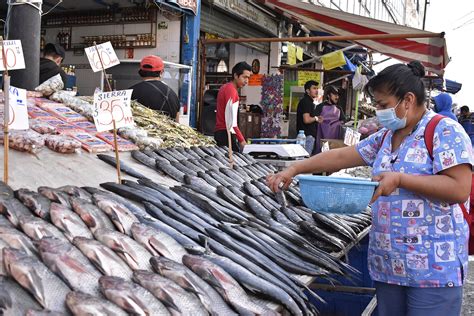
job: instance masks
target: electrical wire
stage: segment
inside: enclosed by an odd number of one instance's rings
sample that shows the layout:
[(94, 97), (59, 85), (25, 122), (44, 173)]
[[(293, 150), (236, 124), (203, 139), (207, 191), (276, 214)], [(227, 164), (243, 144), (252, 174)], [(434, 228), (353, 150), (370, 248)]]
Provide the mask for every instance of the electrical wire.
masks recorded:
[(42, 12), (41, 7), (41, 1), (40, 3), (36, 5), (30, 2), (23, 2), (19, 3), (13, 2), (11, 2), (15, 0), (8, 0), (8, 2), (7, 15), (5, 21), (4, 34), (4, 39), (8, 41), (9, 35), (9, 27), (11, 15), (11, 9), (13, 6), (20, 5), (29, 5), (38, 10), (38, 12), (41, 16)]
[(62, 0), (58, 0), (58, 2), (45, 13), (41, 15), (44, 16), (48, 14), (53, 10), (60, 4), (64, 1)]

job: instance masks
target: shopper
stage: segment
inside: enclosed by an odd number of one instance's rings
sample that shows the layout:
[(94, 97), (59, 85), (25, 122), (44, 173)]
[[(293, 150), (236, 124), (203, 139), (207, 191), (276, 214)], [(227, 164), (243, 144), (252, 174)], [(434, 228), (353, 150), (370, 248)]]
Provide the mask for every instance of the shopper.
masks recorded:
[(322, 117), (322, 121), (318, 124), (317, 137), (315, 144), (315, 153), (321, 152), (321, 139), (342, 139), (342, 127), (345, 121), (345, 116), (342, 108), (338, 106), (339, 94), (337, 87), (330, 85), (325, 88), (324, 96), (324, 100), (322, 103), (318, 104), (315, 110), (315, 115)]
[(65, 57), (65, 51), (63, 47), (57, 44), (49, 43), (45, 45), (42, 58), (40, 58), (40, 68), (39, 72), (40, 76), (39, 80), (40, 84), (44, 82), (54, 76), (60, 74), (62, 80), (65, 86), (67, 82), (67, 76), (63, 69), (60, 66)]
[(177, 123), (179, 120), (180, 103), (177, 95), (168, 85), (161, 80), (162, 73), (164, 69), (164, 63), (160, 57), (154, 55), (150, 55), (145, 57), (141, 60), (139, 74), (143, 81), (129, 88), (133, 89), (132, 100), (136, 100), (140, 103), (149, 108), (163, 113), (174, 119)]
[[(313, 80), (308, 80), (304, 85), (305, 94), (298, 104), (297, 109), (297, 131), (303, 130), (307, 138), (309, 137), (313, 137), (313, 144), (317, 137), (318, 122), (322, 121), (323, 118), (320, 116), (318, 117), (315, 112), (316, 110), (316, 105), (315, 101), (318, 95), (318, 87), (319, 83)], [(314, 154), (314, 148), (317, 146), (313, 146), (309, 154)]]
[[(237, 90), (247, 85), (251, 74), (252, 67), (247, 62), (239, 62), (232, 68), (232, 81), (222, 86), (218, 92), (216, 114), (216, 123), (214, 137), (218, 146), (228, 146), (228, 138), (225, 114), (226, 108), (228, 104), (232, 104), (239, 101), (239, 95)], [(246, 141), (239, 128), (237, 126), (232, 129), (236, 132), (231, 134), (231, 143), (233, 151), (243, 150), (246, 143)]]
[(461, 125), (469, 136), (471, 140), (471, 143), (474, 147), (474, 113), (471, 113), (469, 107), (465, 105), (461, 107), (460, 111), (460, 115), (458, 120)]
[(372, 97), (377, 107), (376, 116), (385, 128), (353, 146), (328, 151), (296, 164), (277, 174), (268, 176), (267, 181), (273, 191), (288, 187), (294, 176), (304, 173), (331, 172), (350, 167), (368, 165), (373, 167), (374, 181), (380, 181), (372, 200), (372, 223), (368, 254), (368, 264), (371, 277), (375, 282), (378, 314), (386, 316), (395, 315), (460, 315), (462, 299), (462, 287), (467, 273), (468, 249), (468, 227), (459, 204), (468, 201), (471, 187), (472, 148), (469, 138), (458, 123), (446, 117), (438, 122), (434, 130), (432, 158), (428, 155), (424, 139), (424, 131), (428, 123), (436, 114), (425, 108), (425, 88), (421, 79), (425, 72), (420, 62), (412, 62), (407, 65), (397, 64), (388, 67), (369, 81), (366, 90)]
[(450, 95), (446, 93), (442, 93), (433, 98), (434, 107), (434, 111), (439, 114), (450, 118), (457, 121), (456, 117), (452, 111), (452, 99)]

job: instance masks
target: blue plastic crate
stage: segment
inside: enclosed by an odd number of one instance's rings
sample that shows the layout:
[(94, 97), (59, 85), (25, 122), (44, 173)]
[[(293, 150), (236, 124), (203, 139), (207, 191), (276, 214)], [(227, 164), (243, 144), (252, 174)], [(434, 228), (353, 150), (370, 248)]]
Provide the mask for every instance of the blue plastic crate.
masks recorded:
[(307, 207), (315, 211), (327, 213), (352, 214), (359, 213), (365, 210), (372, 197), (378, 182), (374, 182), (367, 180), (352, 178), (343, 178), (322, 176), (302, 175), (297, 177), (299, 181), (300, 189), (303, 200)]

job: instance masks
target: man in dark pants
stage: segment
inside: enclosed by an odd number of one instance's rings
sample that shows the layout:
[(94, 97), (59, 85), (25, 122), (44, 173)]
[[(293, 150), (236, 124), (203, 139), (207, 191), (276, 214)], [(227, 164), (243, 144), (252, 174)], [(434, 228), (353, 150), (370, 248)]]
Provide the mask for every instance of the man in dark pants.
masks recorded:
[(65, 52), (64, 48), (57, 44), (48, 43), (45, 47), (43, 52), (43, 56), (40, 60), (40, 76), (39, 80), (40, 84), (44, 82), (54, 76), (60, 74), (62, 80), (65, 86), (67, 82), (67, 76), (60, 66), (65, 57)]
[(129, 88), (133, 89), (132, 100), (136, 100), (140, 103), (149, 108), (166, 114), (177, 122), (179, 121), (179, 117), (180, 103), (178, 97), (174, 91), (165, 83), (161, 81), (161, 75), (164, 69), (164, 64), (161, 58), (153, 55), (150, 55), (145, 57), (141, 60), (139, 74), (142, 77), (143, 81)]
[(315, 105), (315, 100), (318, 95), (318, 82), (311, 80), (306, 82), (304, 86), (305, 94), (303, 98), (299, 101), (297, 109), (297, 131), (304, 130), (306, 137), (311, 136), (316, 141), (317, 133), (318, 122), (322, 121), (322, 117), (318, 117), (315, 113), (316, 103)]
[[(225, 116), (226, 108), (227, 104), (232, 104), (239, 101), (239, 97), (237, 89), (241, 88), (248, 84), (248, 81), (251, 74), (252, 67), (247, 62), (239, 62), (233, 67), (232, 72), (233, 80), (220, 88), (217, 98), (216, 124), (214, 137), (218, 146), (228, 146), (228, 141), (227, 128)], [(237, 151), (242, 150), (246, 143), (245, 139), (237, 125), (236, 127), (233, 127), (235, 134), (231, 134), (232, 150)]]

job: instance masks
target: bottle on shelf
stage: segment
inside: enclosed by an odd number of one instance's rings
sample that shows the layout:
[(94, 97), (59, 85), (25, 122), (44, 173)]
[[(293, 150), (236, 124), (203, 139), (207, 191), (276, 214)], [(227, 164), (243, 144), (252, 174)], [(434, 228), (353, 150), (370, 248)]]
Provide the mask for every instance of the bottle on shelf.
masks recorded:
[(304, 131), (305, 130), (299, 130), (296, 140), (296, 144), (300, 144), (304, 149), (306, 145), (306, 137)]

